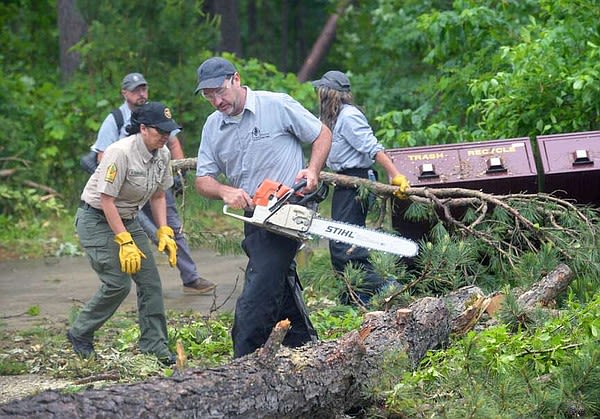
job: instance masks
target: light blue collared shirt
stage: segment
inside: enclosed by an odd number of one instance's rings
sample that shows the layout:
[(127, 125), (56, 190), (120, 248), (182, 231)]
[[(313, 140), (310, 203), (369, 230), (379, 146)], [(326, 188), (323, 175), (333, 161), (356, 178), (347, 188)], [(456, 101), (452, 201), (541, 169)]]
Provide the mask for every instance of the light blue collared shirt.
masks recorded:
[(347, 169), (356, 168), (368, 168), (373, 164), (376, 153), (385, 148), (378, 142), (364, 114), (356, 107), (352, 105), (346, 104), (343, 105), (338, 117), (332, 133), (332, 146), (327, 161), (327, 166), (337, 172)]
[(269, 179), (291, 186), (297, 174), (304, 166), (304, 159), (301, 143), (313, 143), (320, 133), (322, 125), (318, 119), (298, 102), (287, 94), (263, 91), (253, 91), (244, 85), (247, 91), (246, 102), (240, 118), (226, 115), (218, 111), (213, 112), (207, 119), (202, 131), (201, 141), (198, 153), (196, 176), (209, 176), (216, 177), (222, 173), (226, 176), (230, 185), (243, 189), (252, 196), (262, 180)]
[[(126, 130), (126, 127), (130, 124), (132, 112), (126, 101), (119, 107), (119, 109), (123, 116), (124, 124), (119, 130), (115, 119), (111, 111), (103, 122), (98, 132), (96, 142), (91, 147), (92, 150), (98, 152), (104, 152), (108, 146), (117, 141), (130, 135)], [(170, 139), (177, 135), (182, 130), (178, 129), (170, 132)]]

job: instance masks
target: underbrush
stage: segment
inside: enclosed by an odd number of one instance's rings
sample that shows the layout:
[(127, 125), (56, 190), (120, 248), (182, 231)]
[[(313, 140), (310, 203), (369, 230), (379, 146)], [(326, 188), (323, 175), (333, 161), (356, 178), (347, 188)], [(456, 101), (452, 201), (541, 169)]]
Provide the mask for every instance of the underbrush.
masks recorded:
[(33, 189), (12, 190), (6, 186), (0, 186), (0, 207), (5, 209), (0, 215), (0, 260), (68, 256), (78, 255), (82, 254), (79, 248), (73, 225), (74, 212), (68, 211), (61, 201), (52, 196), (43, 195)]
[[(105, 385), (109, 382), (138, 382), (153, 376), (171, 376), (174, 369), (162, 366), (155, 357), (139, 353), (138, 347), (139, 331), (136, 312), (118, 312), (96, 333), (95, 340), (96, 359), (79, 359), (74, 353), (65, 335), (66, 327), (38, 327), (18, 332), (0, 331), (0, 375), (37, 374), (72, 380), (77, 388), (77, 382), (88, 384), (98, 381)], [(208, 368), (226, 364), (231, 361), (233, 353), (230, 332), (233, 319), (232, 312), (214, 313), (208, 316), (193, 311), (181, 312), (168, 311), (167, 316), (170, 348), (175, 352), (177, 341), (181, 342), (186, 358), (186, 368)], [(317, 311), (311, 316), (323, 339), (332, 339), (358, 327), (362, 319), (356, 310), (323, 310)], [(75, 318), (78, 310), (74, 307), (70, 317)]]
[[(54, 196), (46, 195), (33, 189), (13, 190), (6, 186), (0, 186), (0, 240), (0, 261), (11, 259), (27, 259), (83, 255), (73, 222), (77, 208), (76, 204), (70, 205)], [(242, 227), (241, 223), (222, 215), (222, 202), (200, 197), (193, 189), (193, 179), (191, 175), (186, 178), (185, 193), (177, 197), (179, 213), (191, 247), (206, 247), (225, 254), (237, 254), (241, 252), (240, 243), (242, 235)]]
[(596, 417), (600, 414), (600, 310), (600, 294), (586, 306), (570, 300), (560, 315), (534, 327), (520, 329), (518, 333), (511, 332), (510, 327), (504, 324), (454, 338), (449, 348), (443, 351), (432, 351), (424, 358), (416, 371), (396, 375), (398, 369), (392, 367), (382, 369), (388, 377), (380, 382), (394, 383), (389, 386), (373, 385), (374, 394), (385, 401), (386, 415), (405, 417), (471, 417), (475, 418), (504, 417)]
[[(362, 288), (363, 273), (350, 267), (341, 275), (334, 275), (325, 243), (316, 240), (307, 243), (298, 255), (298, 270), (304, 286), (304, 295), (314, 325), (321, 340), (336, 339), (348, 332), (359, 329), (366, 311), (399, 309), (424, 296), (438, 297), (464, 286), (478, 286), (486, 293), (501, 291), (506, 297), (503, 307), (490, 324), (482, 325), (463, 336), (452, 336), (448, 346), (428, 353), (416, 370), (409, 368), (403, 354), (387, 353), (382, 375), (368, 389), (374, 402), (369, 417), (595, 417), (600, 415), (600, 297), (598, 293), (600, 257), (595, 244), (598, 221), (596, 214), (590, 214), (589, 223), (577, 224), (561, 213), (570, 229), (563, 234), (570, 240), (562, 240), (563, 230), (557, 228), (553, 240), (535, 241), (536, 249), (522, 248), (518, 257), (508, 261), (500, 256), (497, 248), (485, 245), (471, 236), (456, 234), (441, 224), (435, 225), (429, 238), (420, 243), (420, 255), (410, 262), (380, 253), (371, 254), (374, 267), (390, 283), (386, 290), (372, 299), (370, 306), (340, 304), (340, 294)], [(0, 332), (0, 375), (31, 373), (69, 379), (76, 384), (68, 391), (77, 391), (85, 383), (137, 382), (154, 376), (170, 376), (174, 370), (162, 366), (154, 357), (140, 354), (137, 349), (139, 333), (135, 313), (117, 313), (97, 334), (97, 360), (82, 360), (74, 356), (64, 334), (65, 329), (39, 328), (17, 333)], [(168, 317), (169, 344), (173, 351), (179, 340), (187, 356), (187, 368), (207, 368), (227, 364), (232, 358), (231, 313), (212, 313), (208, 316), (192, 312), (179, 313), (169, 312)], [(224, 253), (240, 252), (241, 222), (222, 215), (222, 202), (206, 200), (187, 190), (179, 199), (181, 214), (191, 245), (210, 247)], [(569, 287), (549, 309), (525, 312), (517, 305), (515, 296), (549, 273), (560, 263), (568, 263), (574, 274)], [(73, 237), (72, 226), (63, 221), (29, 225), (30, 231), (54, 232), (55, 244), (68, 242)], [(498, 211), (490, 225), (481, 225), (493, 239), (489, 243), (500, 243), (515, 232)], [(3, 219), (10, 231), (1, 233), (19, 249), (29, 233), (15, 234), (16, 229)]]

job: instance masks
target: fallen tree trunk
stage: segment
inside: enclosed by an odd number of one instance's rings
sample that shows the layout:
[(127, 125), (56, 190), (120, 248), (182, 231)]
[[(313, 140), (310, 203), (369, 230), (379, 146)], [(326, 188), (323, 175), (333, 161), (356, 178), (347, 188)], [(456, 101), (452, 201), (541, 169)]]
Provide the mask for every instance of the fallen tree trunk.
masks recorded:
[[(384, 356), (391, 353), (406, 355), (413, 369), (427, 351), (439, 347), (447, 341), (451, 332), (464, 329), (465, 322), (473, 326), (473, 307), (480, 309), (479, 298), (472, 298), (483, 293), (475, 287), (467, 287), (444, 298), (422, 298), (408, 307), (390, 311), (367, 313), (360, 331), (352, 332), (337, 340), (310, 344), (296, 350), (279, 346), (290, 323), (280, 322), (266, 345), (253, 354), (237, 359), (222, 367), (202, 370), (190, 370), (170, 378), (159, 378), (136, 384), (118, 385), (101, 390), (88, 390), (74, 394), (63, 394), (58, 391), (47, 391), (36, 396), (0, 406), (0, 417), (139, 417), (295, 417), (332, 418), (355, 406), (368, 404), (366, 388), (381, 378)], [(556, 271), (560, 279), (552, 283), (553, 272), (530, 289), (539, 289), (542, 282), (544, 291), (539, 298), (527, 298), (524, 304), (532, 305), (554, 298), (563, 291), (571, 276), (569, 268), (561, 264)]]
[[(484, 313), (492, 317), (501, 306), (505, 297), (502, 293), (493, 293), (487, 296), (477, 286), (467, 286), (453, 292), (445, 297), (446, 303), (453, 308), (453, 315), (451, 319), (451, 332), (460, 335), (472, 329)], [(567, 288), (573, 278), (573, 273), (569, 266), (561, 263), (527, 291), (518, 296), (517, 302), (524, 311), (530, 311), (538, 307), (546, 307), (554, 305), (555, 301)]]
[(423, 298), (406, 309), (390, 312), (376, 312), (368, 314), (360, 332), (353, 332), (336, 341), (322, 342), (293, 350), (283, 347), (275, 353), (260, 351), (232, 362), (220, 368), (187, 371), (176, 377), (155, 379), (138, 384), (118, 385), (102, 390), (88, 390), (75, 394), (62, 394), (57, 391), (48, 391), (30, 398), (0, 406), (0, 416), (48, 417), (215, 417), (296, 417), (329, 418), (363, 401), (365, 385), (372, 379), (377, 379), (383, 354), (388, 351), (406, 351), (414, 365), (430, 349), (438, 346), (447, 339), (450, 329), (449, 314), (441, 299)]

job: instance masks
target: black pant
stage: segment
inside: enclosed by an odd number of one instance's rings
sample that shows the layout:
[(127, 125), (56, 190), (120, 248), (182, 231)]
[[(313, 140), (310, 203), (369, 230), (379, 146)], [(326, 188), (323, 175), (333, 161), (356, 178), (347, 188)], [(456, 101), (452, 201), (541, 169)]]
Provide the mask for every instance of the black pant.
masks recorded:
[(241, 245), (249, 258), (246, 270), (244, 288), (236, 303), (235, 315), (232, 333), (235, 358), (254, 352), (265, 343), (276, 323), (287, 318), (291, 323), (291, 327), (283, 341), (284, 345), (291, 347), (300, 346), (310, 341), (314, 341), (317, 337), (302, 299), (300, 286), (295, 267), (294, 259), (299, 246), (298, 241), (273, 233), (258, 227), (245, 224), (245, 237)]
[[(343, 274), (346, 265), (350, 263), (353, 267), (364, 270), (364, 279), (359, 288), (355, 291), (363, 302), (367, 303), (372, 295), (379, 291), (386, 281), (376, 273), (369, 259), (369, 252), (366, 248), (356, 247), (345, 243), (329, 240), (329, 247), (332, 266), (337, 273)], [(359, 199), (357, 188), (336, 186), (332, 198), (332, 219), (360, 226), (365, 226), (369, 204), (368, 199)], [(348, 169), (340, 173), (346, 175), (369, 179), (369, 169), (362, 169)], [(344, 292), (341, 299), (343, 303), (348, 303), (348, 297)]]

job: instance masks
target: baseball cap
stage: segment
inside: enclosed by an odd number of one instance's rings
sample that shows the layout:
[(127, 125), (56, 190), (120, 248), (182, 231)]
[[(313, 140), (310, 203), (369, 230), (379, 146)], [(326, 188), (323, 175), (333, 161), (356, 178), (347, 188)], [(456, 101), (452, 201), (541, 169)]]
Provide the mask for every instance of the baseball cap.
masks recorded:
[(347, 76), (343, 72), (335, 70), (326, 72), (321, 79), (317, 80), (311, 82), (315, 88), (323, 87), (327, 87), (336, 90), (344, 92), (350, 92), (350, 82)]
[(129, 90), (127, 91), (132, 91), (136, 88), (141, 85), (148, 84), (144, 77), (141, 73), (130, 73), (125, 76), (122, 81), (122, 89)]
[(220, 88), (226, 78), (236, 73), (235, 67), (228, 61), (220, 57), (214, 57), (204, 61), (197, 69), (197, 74), (198, 84), (194, 94), (198, 94), (200, 90), (207, 88)]
[(132, 114), (132, 120), (138, 123), (148, 126), (156, 127), (162, 131), (166, 132), (170, 132), (181, 128), (172, 117), (170, 109), (160, 102), (148, 102), (143, 105), (136, 108)]

